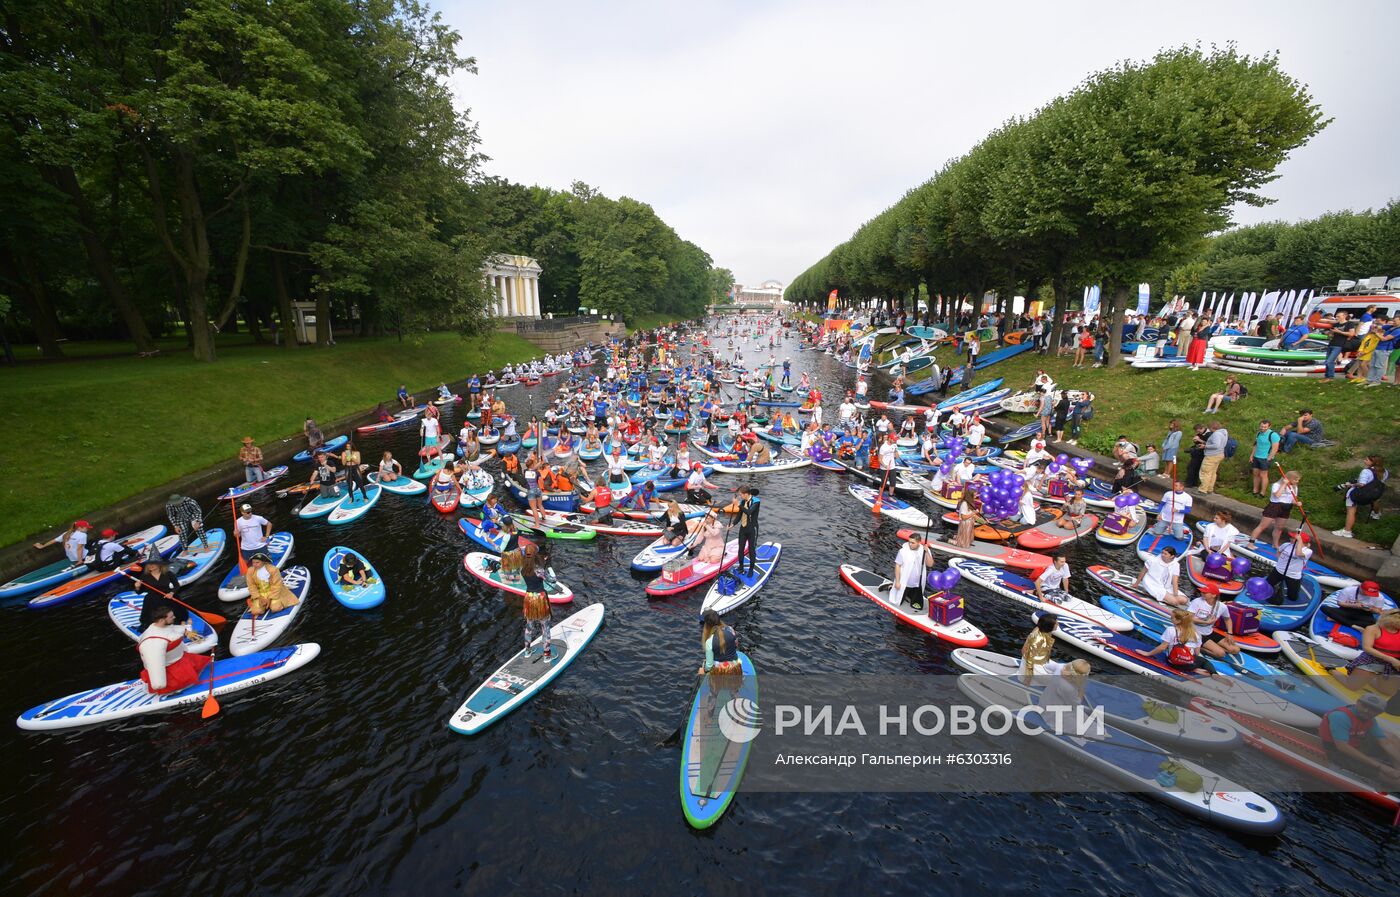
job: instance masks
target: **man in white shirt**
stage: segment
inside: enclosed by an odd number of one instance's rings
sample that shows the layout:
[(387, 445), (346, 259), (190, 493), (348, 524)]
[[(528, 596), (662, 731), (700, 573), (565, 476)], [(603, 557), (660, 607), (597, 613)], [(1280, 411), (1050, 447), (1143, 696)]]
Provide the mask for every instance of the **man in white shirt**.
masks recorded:
[(899, 449), (896, 443), (885, 435), (882, 435), (880, 444), (878, 450), (878, 458), (881, 469), (887, 471), (891, 471), (894, 467), (897, 461)]
[(902, 602), (906, 602), (916, 610), (924, 610), (923, 589), (926, 570), (932, 567), (933, 562), (930, 550), (922, 545), (917, 534), (911, 532), (909, 538), (896, 555), (893, 582), (890, 592), (890, 601), (897, 606)]
[(1193, 500), (1192, 496), (1186, 492), (1183, 482), (1175, 481), (1171, 492), (1166, 493), (1161, 500), (1158, 520), (1150, 530), (1155, 535), (1162, 535), (1170, 531), (1174, 539), (1188, 539), (1188, 531), (1184, 521), (1192, 506)]
[(270, 521), (252, 513), (252, 505), (244, 504), (240, 508), (241, 513), (234, 526), (240, 551), (246, 561), (251, 559), (252, 555), (265, 548), (272, 532)]
[(1063, 555), (1055, 555), (1050, 566), (1046, 567), (1039, 577), (1035, 581), (1035, 592), (1038, 599), (1054, 603), (1058, 603), (1062, 600), (1062, 596), (1054, 595), (1049, 596), (1045, 594), (1046, 590), (1058, 590), (1062, 592), (1067, 591), (1071, 571), (1066, 559)]
[(848, 398), (842, 402), (838, 408), (838, 420), (844, 426), (848, 425), (856, 412), (855, 404)]
[(864, 403), (868, 390), (868, 383), (865, 377), (862, 376), (858, 378), (855, 391), (857, 403)]

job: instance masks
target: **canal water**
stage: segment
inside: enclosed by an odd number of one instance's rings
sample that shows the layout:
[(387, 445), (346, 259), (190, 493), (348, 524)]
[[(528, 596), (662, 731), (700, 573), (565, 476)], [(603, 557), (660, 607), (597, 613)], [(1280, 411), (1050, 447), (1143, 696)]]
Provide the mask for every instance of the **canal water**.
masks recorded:
[[(521, 893), (692, 894), (961, 893), (1207, 893), (1341, 895), (1400, 892), (1395, 836), (1384, 816), (1344, 796), (1269, 794), (1288, 814), (1289, 829), (1272, 840), (1230, 835), (1134, 795), (741, 794), (715, 829), (697, 833), (687, 828), (676, 797), (680, 748), (666, 740), (685, 721), (700, 657), (695, 620), (702, 591), (667, 600), (650, 600), (627, 566), (643, 540), (610, 537), (552, 544), (554, 569), (585, 603), (606, 604), (605, 626), (584, 654), (545, 692), (477, 738), (449, 732), (446, 721), (468, 693), (521, 645), (520, 607), (464, 573), (462, 555), (473, 548), (449, 517), (416, 500), (387, 493), (365, 518), (344, 528), (290, 517), (295, 499), (255, 498), (256, 511), (297, 536), (294, 561), (312, 568), (315, 586), (290, 637), (323, 646), (309, 667), (267, 686), (226, 697), (219, 717), (203, 722), (196, 707), (100, 727), (44, 735), (1, 726), (0, 747), (11, 768), (0, 809), (6, 839), (0, 889), (14, 894), (316, 894)], [(761, 538), (784, 544), (780, 567), (759, 597), (729, 617), (761, 673), (954, 673), (947, 646), (898, 623), (838, 580), (839, 562), (889, 570), (898, 526), (854, 502), (841, 475), (812, 468), (762, 477)], [(109, 622), (102, 601), (89, 599), (47, 611), (31, 611), (20, 601), (0, 608), (0, 702), (12, 716), (44, 700), (135, 675), (134, 645)], [(332, 600), (320, 576), (320, 559), (334, 544), (348, 544), (372, 559), (389, 586), (389, 600), (378, 610), (353, 613)], [(966, 587), (971, 617), (991, 638), (991, 649), (1015, 653), (1030, 622), (1019, 606)], [(833, 407), (854, 373), (823, 355), (787, 344), (795, 375), (809, 370)], [(1108, 550), (1089, 539), (1072, 548), (1074, 567), (1101, 561), (1137, 569), (1129, 549)], [(386, 448), (410, 458), (418, 444), (411, 430), (362, 440), (366, 459)], [(513, 413), (539, 412), (556, 382), (504, 392)], [(185, 595), (201, 608), (232, 613), (214, 594), (229, 559)], [(1231, 762), (1269, 764), (1248, 751)], [(222, 508), (208, 523), (228, 527)]]

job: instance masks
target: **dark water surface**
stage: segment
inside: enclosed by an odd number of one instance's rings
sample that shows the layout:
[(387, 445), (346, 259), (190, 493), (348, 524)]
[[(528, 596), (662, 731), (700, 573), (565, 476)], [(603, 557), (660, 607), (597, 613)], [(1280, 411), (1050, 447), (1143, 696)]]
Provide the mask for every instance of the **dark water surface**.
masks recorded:
[[(544, 692), (477, 738), (453, 734), (446, 721), (472, 688), (520, 647), (520, 606), (466, 574), (460, 561), (471, 546), (454, 523), (419, 500), (386, 493), (369, 515), (346, 527), (290, 518), (293, 502), (265, 494), (254, 501), (257, 511), (297, 536), (294, 562), (313, 569), (313, 590), (290, 639), (321, 643), (322, 655), (298, 673), (222, 700), (222, 714), (202, 722), (197, 707), (59, 734), (27, 733), (3, 724), (0, 746), (11, 770), (0, 808), (5, 840), (0, 890), (26, 894), (257, 894), (562, 893), (639, 894), (998, 893), (1115, 894), (1168, 892), (1337, 895), (1400, 893), (1396, 835), (1383, 814), (1343, 796), (1269, 794), (1288, 814), (1289, 828), (1274, 840), (1232, 836), (1133, 795), (740, 794), (716, 828), (699, 834), (687, 828), (676, 797), (680, 747), (662, 745), (688, 712), (699, 653), (695, 620), (703, 590), (668, 600), (649, 600), (627, 565), (644, 540), (615, 538), (553, 543), (554, 568), (584, 603), (605, 602), (605, 625), (584, 654)], [(900, 624), (845, 587), (835, 569), (843, 561), (887, 571), (897, 546), (894, 521), (874, 517), (845, 493), (846, 478), (813, 468), (763, 477), (762, 539), (783, 542), (781, 565), (761, 595), (728, 618), (762, 672), (955, 672), (947, 646)], [(91, 598), (49, 611), (30, 611), (22, 601), (1, 608), (0, 703), (11, 717), (42, 701), (136, 674), (134, 645), (107, 620), (105, 602)], [(324, 552), (339, 543), (366, 553), (389, 584), (389, 600), (373, 612), (350, 612), (330, 598), (319, 571)], [(1000, 652), (1016, 652), (1030, 621), (1017, 605), (969, 590), (972, 617)], [(789, 351), (796, 371), (812, 370), (833, 410), (852, 373), (823, 354)], [(1100, 561), (1137, 569), (1128, 549), (1109, 551), (1090, 539), (1074, 548), (1074, 566)], [(235, 615), (214, 596), (229, 557), (184, 595), (202, 608)], [(387, 446), (403, 459), (417, 449), (414, 431), (363, 440), (367, 460)], [(503, 393), (512, 411), (527, 417), (557, 385), (547, 378), (531, 404), (520, 386)], [(1247, 748), (1235, 763), (1271, 763)], [(224, 510), (209, 525), (229, 526)]]

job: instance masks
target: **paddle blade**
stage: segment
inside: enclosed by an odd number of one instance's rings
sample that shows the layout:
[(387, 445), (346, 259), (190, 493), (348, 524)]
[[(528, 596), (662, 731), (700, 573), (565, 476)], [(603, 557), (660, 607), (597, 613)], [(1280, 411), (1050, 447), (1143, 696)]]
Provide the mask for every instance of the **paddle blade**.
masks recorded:
[(881, 512), (883, 494), (881, 493), (874, 502), (871, 508), (873, 514), (878, 516)]
[(208, 612), (198, 612), (198, 616), (211, 626), (216, 628), (226, 626), (229, 621), (224, 616)]
[(202, 704), (201, 719), (208, 719), (218, 714), (221, 708), (216, 698), (211, 693)]

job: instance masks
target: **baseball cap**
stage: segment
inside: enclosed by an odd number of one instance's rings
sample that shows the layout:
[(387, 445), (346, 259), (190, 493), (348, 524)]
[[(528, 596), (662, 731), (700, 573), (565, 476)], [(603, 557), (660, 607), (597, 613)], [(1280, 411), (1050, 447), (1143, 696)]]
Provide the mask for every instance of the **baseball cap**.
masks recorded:
[(240, 510), (245, 511), (252, 511), (252, 506), (246, 503), (241, 506)]
[(1297, 535), (1298, 542), (1307, 543), (1311, 541), (1311, 537), (1307, 533), (1299, 531)]
[(102, 530), (101, 535), (104, 537), (112, 537), (117, 535), (117, 531), (114, 529), (109, 527)]
[(1358, 699), (1355, 706), (1358, 708), (1364, 708), (1372, 711), (1378, 714), (1384, 712), (1386, 705), (1386, 700), (1376, 694), (1368, 693)]
[(1360, 584), (1360, 590), (1361, 594), (1371, 597), (1379, 595), (1380, 590), (1378, 584), (1373, 581), (1365, 581)]

